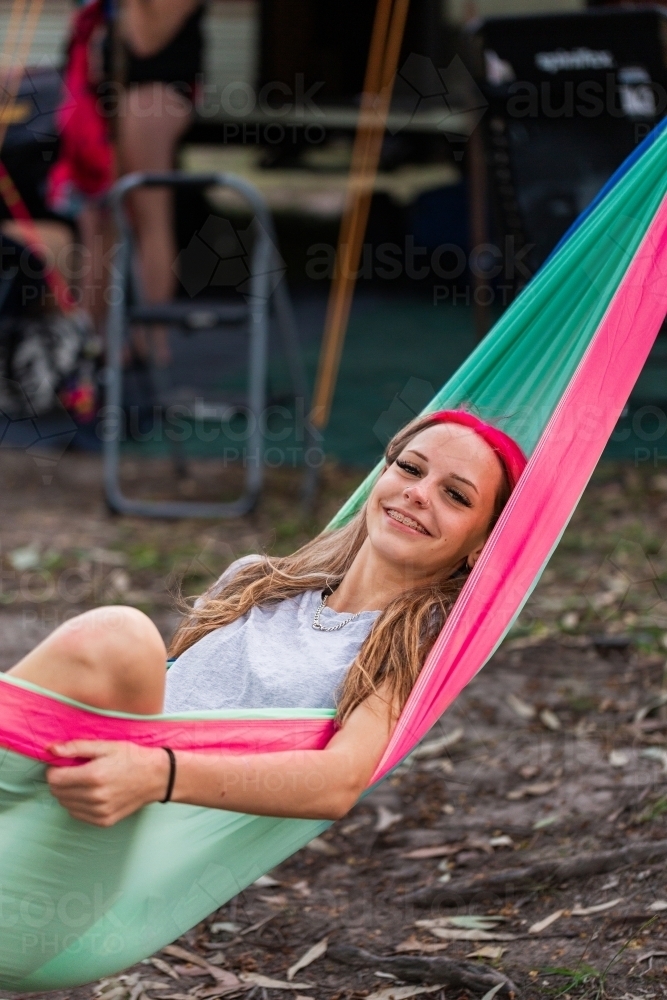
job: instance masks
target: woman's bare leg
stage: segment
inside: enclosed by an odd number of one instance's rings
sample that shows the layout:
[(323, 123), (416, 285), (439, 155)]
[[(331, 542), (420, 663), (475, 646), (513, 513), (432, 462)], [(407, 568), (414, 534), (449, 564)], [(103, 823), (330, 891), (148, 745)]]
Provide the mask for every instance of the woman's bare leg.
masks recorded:
[(9, 674), (97, 708), (149, 715), (159, 713), (163, 706), (166, 671), (166, 649), (157, 628), (145, 614), (131, 607), (109, 606), (88, 611), (64, 623), (10, 670)]
[[(191, 122), (192, 104), (171, 85), (155, 82), (130, 86), (125, 96), (118, 122), (118, 144), (119, 164), (122, 174), (137, 171), (168, 171), (173, 169), (175, 152), (178, 141)], [(138, 247), (142, 285), (148, 303), (166, 302), (173, 297), (176, 281), (173, 269), (177, 253), (173, 214), (173, 190), (166, 188), (144, 188), (131, 192), (128, 199)], [(168, 365), (170, 360), (167, 332), (163, 327), (153, 327), (154, 361), (161, 366)]]

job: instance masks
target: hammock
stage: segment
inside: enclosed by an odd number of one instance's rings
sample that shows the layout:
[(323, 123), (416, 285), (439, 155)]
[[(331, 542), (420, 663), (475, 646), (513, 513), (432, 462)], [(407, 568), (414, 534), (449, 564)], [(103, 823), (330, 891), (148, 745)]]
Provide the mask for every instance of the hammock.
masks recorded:
[[(606, 191), (429, 407), (453, 407), (470, 401), (515, 437), (531, 457), (528, 466), (471, 575), (423, 669), (373, 779), (376, 783), (408, 754), (492, 654), (519, 613), (557, 543), (617, 421), (667, 311), (667, 133), (660, 128), (608, 184)], [(160, 949), (325, 829), (328, 822), (259, 817), (175, 804), (153, 804), (108, 830), (73, 821), (50, 794), (43, 778), (47, 744), (74, 738), (120, 739), (173, 748), (254, 752), (324, 747), (332, 732), (332, 713), (324, 710), (200, 713), (142, 718), (94, 710), (0, 674), (0, 809), (0, 983), (5, 990), (40, 991), (75, 986), (115, 972)], [(331, 526), (340, 525), (360, 507), (372, 486), (377, 469), (343, 507)]]

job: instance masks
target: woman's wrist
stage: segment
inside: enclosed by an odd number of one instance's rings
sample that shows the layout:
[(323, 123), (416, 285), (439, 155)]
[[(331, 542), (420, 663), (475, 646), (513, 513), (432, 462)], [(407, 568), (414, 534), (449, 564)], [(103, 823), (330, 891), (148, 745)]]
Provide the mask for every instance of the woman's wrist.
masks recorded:
[(170, 759), (164, 748), (149, 749), (150, 756), (147, 760), (146, 789), (147, 803), (160, 802), (164, 799), (170, 783), (171, 773), (171, 764)]

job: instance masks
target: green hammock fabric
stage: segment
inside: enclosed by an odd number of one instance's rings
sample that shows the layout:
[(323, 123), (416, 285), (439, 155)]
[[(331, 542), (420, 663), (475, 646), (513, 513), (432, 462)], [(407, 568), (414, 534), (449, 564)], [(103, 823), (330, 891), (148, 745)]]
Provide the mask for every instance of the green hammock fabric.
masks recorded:
[[(42, 764), (11, 750), (0, 751), (0, 985), (14, 991), (35, 991), (61, 988), (91, 981), (124, 968), (165, 945), (324, 830), (327, 822), (264, 818), (180, 805), (152, 805), (107, 831), (72, 821), (49, 794)], [(667, 139), (663, 133), (625, 174), (533, 281), (432, 403), (430, 408), (470, 403), (517, 438), (527, 452), (532, 452), (591, 342), (667, 192)], [(374, 480), (377, 469), (347, 502), (332, 524), (341, 524), (361, 506)], [(277, 709), (269, 714), (276, 720), (290, 715)]]

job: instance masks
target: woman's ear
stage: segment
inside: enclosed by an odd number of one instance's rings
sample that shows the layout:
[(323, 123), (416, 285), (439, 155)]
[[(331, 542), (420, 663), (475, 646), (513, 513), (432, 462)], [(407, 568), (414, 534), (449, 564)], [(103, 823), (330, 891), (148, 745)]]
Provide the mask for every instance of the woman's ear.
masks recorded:
[(468, 555), (466, 561), (468, 568), (472, 570), (481, 553), (484, 546), (484, 542), (477, 547), (470, 553)]

